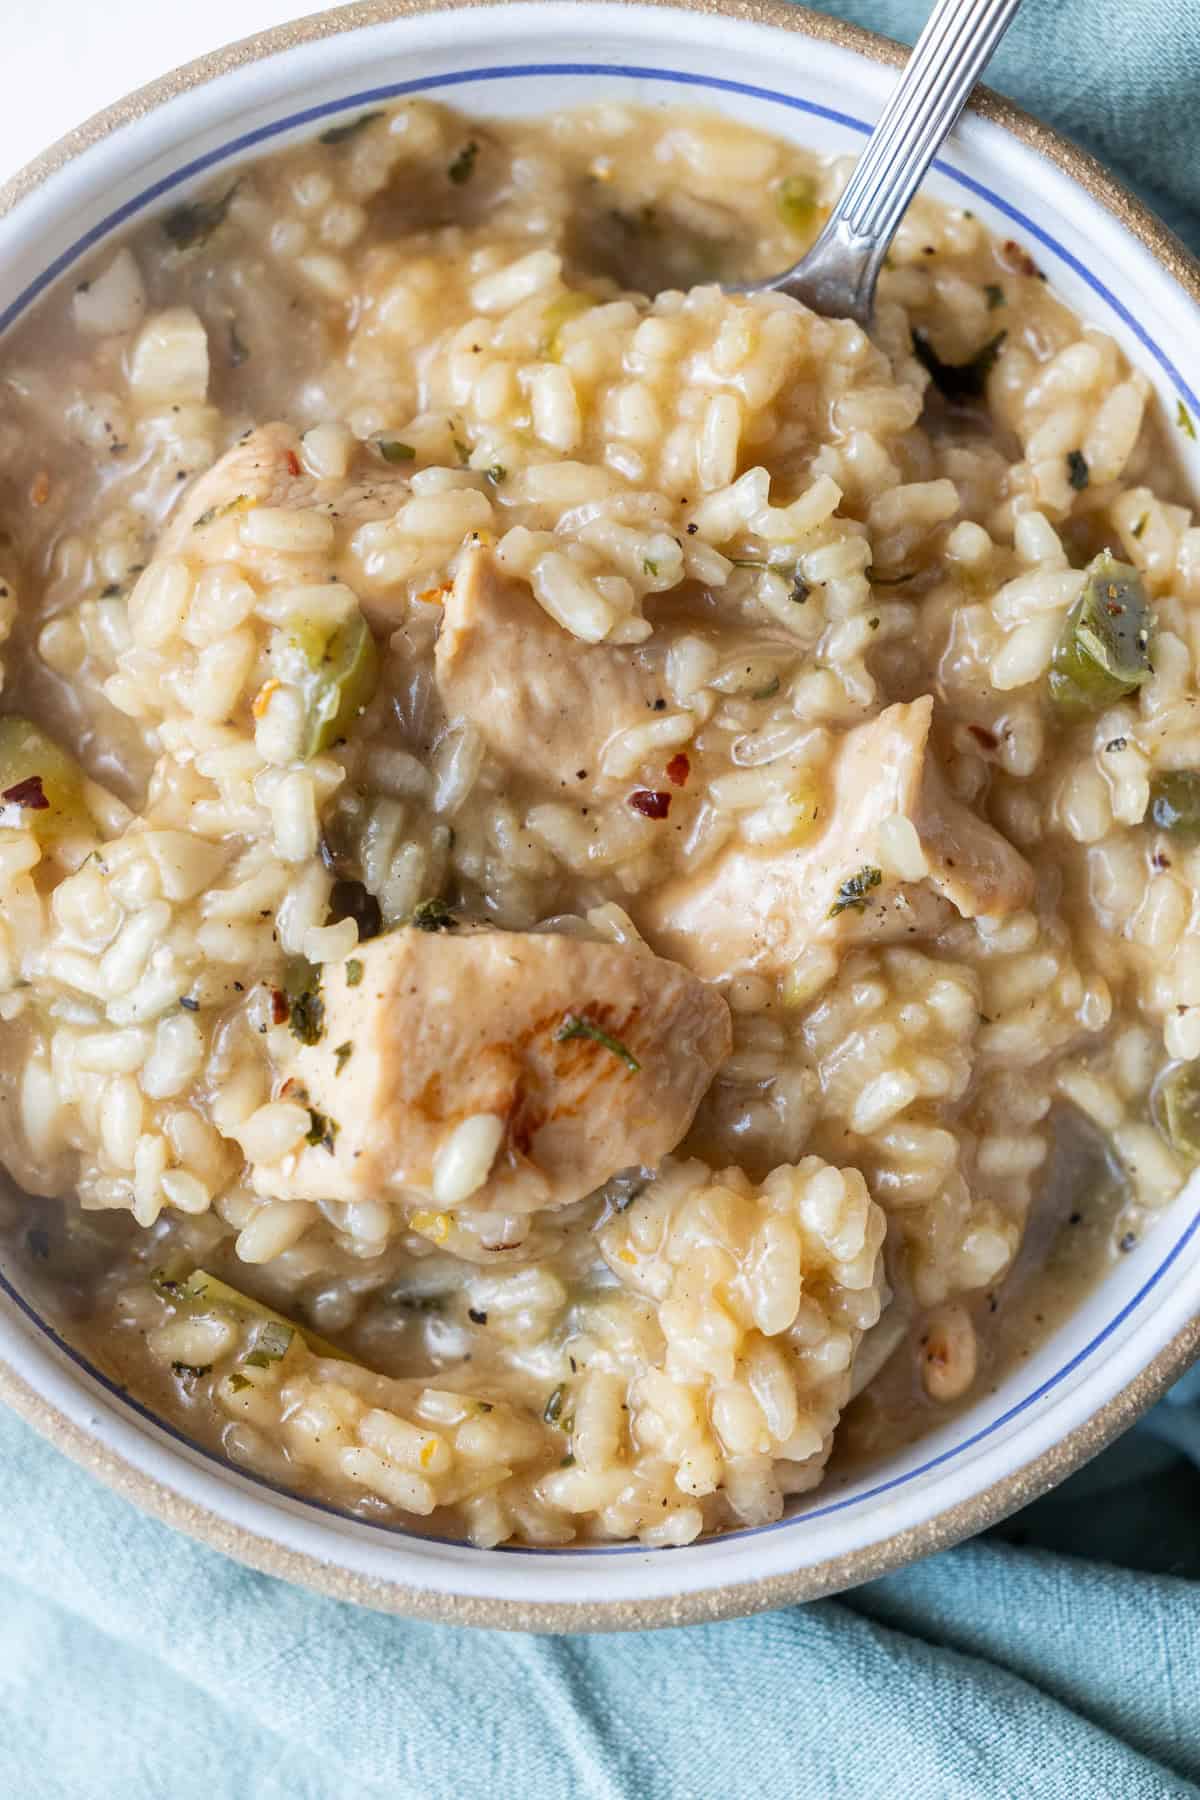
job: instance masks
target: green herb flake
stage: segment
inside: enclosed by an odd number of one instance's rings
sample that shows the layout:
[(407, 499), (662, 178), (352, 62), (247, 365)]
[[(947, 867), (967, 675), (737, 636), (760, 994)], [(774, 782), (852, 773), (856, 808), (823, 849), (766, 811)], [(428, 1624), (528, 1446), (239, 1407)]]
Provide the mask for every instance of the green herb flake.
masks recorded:
[(882, 883), (882, 873), (877, 867), (865, 866), (842, 883), (827, 916), (832, 919), (845, 911), (853, 909), (865, 911), (868, 893)]
[(377, 440), (377, 447), (380, 454), (387, 463), (394, 465), (400, 465), (415, 460), (416, 452), (414, 447), (402, 441), (391, 439)]
[(1006, 305), (1006, 297), (1003, 288), (998, 284), (987, 284), (984, 289), (987, 307), (990, 312)]
[(334, 1154), (337, 1135), (340, 1128), (337, 1122), (316, 1109), (309, 1108), (310, 1127), (306, 1135), (306, 1142), (312, 1147), (323, 1147), (330, 1155)]
[(344, 1069), (353, 1052), (353, 1044), (349, 1040), (334, 1048), (335, 1075), (340, 1075)]
[(346, 986), (355, 987), (361, 983), (363, 976), (363, 963), (357, 959), (349, 959), (345, 964), (345, 970)]
[(1069, 452), (1066, 458), (1069, 483), (1072, 489), (1078, 492), (1084, 490), (1089, 485), (1090, 477), (1089, 465), (1081, 450), (1076, 449)]
[(1154, 623), (1140, 572), (1104, 551), (1088, 564), (1083, 592), (1069, 611), (1053, 654), (1048, 680), (1050, 698), (1060, 713), (1075, 717), (1098, 713), (1145, 683), (1152, 674), (1150, 652)]
[(166, 214), (162, 222), (162, 228), (172, 245), (179, 250), (187, 250), (203, 244), (224, 221), (240, 182), (235, 182), (224, 195), (214, 199), (197, 201), (180, 205)]
[(1179, 428), (1192, 440), (1196, 440), (1197, 434), (1196, 429), (1190, 414), (1181, 400), (1177, 402), (1176, 422)]
[(470, 453), (470, 447), (455, 435), (452, 439), (453, 447), (461, 465), (465, 466), (469, 463)]
[(332, 127), (320, 134), (318, 141), (326, 145), (337, 145), (345, 142), (356, 136), (370, 124), (384, 116), (382, 110), (374, 110), (360, 115), (355, 119), (345, 124)]
[(288, 1027), (301, 1044), (309, 1046), (319, 1043), (324, 1031), (325, 1004), (321, 991), (321, 970), (299, 959), (288, 972), (285, 982), (287, 998), (289, 1002)]
[(562, 1413), (566, 1390), (564, 1384), (559, 1384), (551, 1393), (545, 1405), (543, 1412), (543, 1418), (545, 1422), (552, 1425), (557, 1423)]
[(1138, 519), (1132, 529), (1132, 535), (1135, 540), (1140, 540), (1144, 532), (1149, 521), (1149, 512), (1142, 514)]
[(659, 573), (659, 567), (658, 563), (649, 557), (643, 556), (642, 561), (642, 568), (644, 573), (651, 578), (657, 577)]
[(229, 1389), (235, 1394), (254, 1388), (254, 1384), (246, 1376), (235, 1370), (231, 1372), (228, 1378)]
[(924, 334), (913, 330), (913, 353), (930, 375), (934, 384), (945, 399), (952, 404), (961, 404), (979, 399), (983, 396), (988, 378), (996, 362), (1007, 333), (1000, 331), (962, 364), (951, 364), (943, 361)]
[(640, 1072), (641, 1065), (622, 1042), (607, 1033), (589, 1019), (569, 1012), (554, 1032), (554, 1041), (563, 1042), (579, 1039), (586, 1039), (598, 1043), (620, 1059), (632, 1073)]
[(459, 922), (445, 901), (435, 897), (421, 902), (416, 908), (407, 922), (411, 926), (422, 931), (433, 932), (452, 930), (456, 928)]
[(485, 473), (488, 481), (497, 486), (507, 478), (507, 469), (502, 465), (497, 463), (490, 466)]
[(479, 151), (478, 141), (470, 140), (458, 153), (449, 166), (447, 172), (449, 180), (454, 184), (460, 186), (465, 185), (473, 176)]

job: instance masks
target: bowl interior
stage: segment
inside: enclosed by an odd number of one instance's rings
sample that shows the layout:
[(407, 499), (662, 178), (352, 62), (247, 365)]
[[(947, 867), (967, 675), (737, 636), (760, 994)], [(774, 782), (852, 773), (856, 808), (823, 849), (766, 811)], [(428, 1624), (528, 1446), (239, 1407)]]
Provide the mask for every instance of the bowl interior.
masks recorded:
[[(42, 1426), (121, 1477), (137, 1498), (250, 1560), (378, 1603), (492, 1624), (603, 1628), (736, 1612), (845, 1585), (986, 1524), (1070, 1469), (1149, 1402), (1191, 1353), (1200, 1187), (1194, 1179), (1155, 1228), (1058, 1329), (992, 1392), (910, 1448), (838, 1488), (824, 1487), (779, 1523), (665, 1553), (625, 1545), (553, 1551), (512, 1548), (484, 1552), (349, 1518), (315, 1502), (299, 1500), (193, 1446), (106, 1381), (24, 1297), (11, 1267), (0, 1262), (0, 1344), (8, 1395)], [(19, 318), (45, 288), (83, 266), (98, 245), (144, 211), (173, 204), (229, 168), (316, 132), (330, 119), (424, 92), (479, 116), (533, 115), (604, 98), (714, 110), (829, 153), (856, 150), (895, 78), (889, 62), (863, 53), (857, 35), (785, 8), (793, 29), (657, 6), (519, 4), (442, 13), (413, 10), (353, 29), (306, 21), (167, 81), (149, 111), (133, 103), (0, 197), (0, 330)], [(929, 185), (938, 199), (974, 210), (994, 233), (1021, 241), (1071, 307), (1112, 334), (1154, 384), (1164, 408), (1200, 417), (1200, 353), (1194, 331), (1195, 293), (1163, 265), (1171, 247), (1146, 241), (1090, 191), (1086, 161), (1073, 174), (999, 122), (969, 115), (939, 159)], [(1181, 437), (1180, 449), (1200, 483), (1200, 448)]]

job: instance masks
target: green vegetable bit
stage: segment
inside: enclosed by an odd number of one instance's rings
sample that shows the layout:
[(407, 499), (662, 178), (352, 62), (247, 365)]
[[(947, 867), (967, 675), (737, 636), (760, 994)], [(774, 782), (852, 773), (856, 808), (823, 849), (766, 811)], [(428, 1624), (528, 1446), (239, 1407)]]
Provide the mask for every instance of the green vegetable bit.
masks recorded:
[(998, 284), (987, 284), (984, 289), (988, 311), (996, 310), (1006, 304), (1006, 297), (1002, 286)]
[(1197, 436), (1196, 429), (1190, 414), (1182, 401), (1178, 401), (1177, 405), (1176, 422), (1179, 428), (1191, 439), (1195, 440)]
[(335, 1069), (335, 1075), (340, 1075), (344, 1069), (353, 1052), (353, 1044), (350, 1040), (336, 1046), (334, 1051)]
[(782, 222), (789, 230), (798, 235), (808, 234), (817, 220), (818, 206), (816, 180), (811, 174), (799, 173), (784, 178), (776, 190), (776, 209)]
[(360, 115), (352, 121), (342, 125), (332, 127), (320, 134), (318, 142), (327, 145), (337, 145), (353, 138), (372, 122), (384, 116), (382, 110), (374, 110)]
[(355, 611), (348, 620), (333, 628), (299, 620), (288, 629), (286, 650), (282, 662), (286, 677), (300, 689), (304, 701), (306, 730), (302, 754), (312, 758), (346, 737), (352, 725), (374, 696), (379, 674), (379, 657), (374, 638), (362, 613)]
[(362, 962), (358, 959), (348, 959), (345, 965), (346, 986), (355, 987), (361, 983), (364, 971)]
[(842, 882), (827, 917), (832, 919), (847, 910), (865, 911), (868, 893), (882, 883), (882, 873), (878, 867), (866, 866)]
[(1081, 450), (1073, 450), (1067, 454), (1068, 481), (1074, 491), (1082, 491), (1089, 485), (1090, 475), (1089, 465)]
[(1052, 660), (1049, 681), (1051, 699), (1060, 712), (1070, 717), (1098, 712), (1141, 686), (1152, 674), (1149, 653), (1153, 623), (1140, 574), (1131, 566), (1119, 562), (1106, 550), (1089, 563), (1084, 591), (1068, 614)]
[(1161, 1132), (1173, 1150), (1190, 1165), (1200, 1164), (1200, 1060), (1178, 1064), (1167, 1072), (1157, 1083), (1153, 1098), (1154, 1116)]
[(387, 439), (378, 441), (376, 446), (385, 461), (393, 465), (399, 465), (415, 460), (416, 452), (413, 446), (399, 440)]
[(913, 330), (913, 353), (931, 375), (934, 385), (949, 403), (959, 404), (980, 399), (984, 394), (987, 380), (996, 362), (1007, 334), (1004, 330), (998, 333), (962, 364), (953, 364), (943, 361), (924, 334)]
[(1192, 847), (1200, 843), (1200, 770), (1181, 770), (1162, 773), (1154, 777), (1150, 786), (1149, 815), (1155, 826), (1169, 833), (1184, 846)]
[(310, 1127), (306, 1135), (306, 1142), (312, 1147), (322, 1147), (332, 1155), (335, 1151), (335, 1147), (339, 1126), (336, 1121), (313, 1108), (309, 1108)]
[(235, 182), (223, 196), (209, 200), (202, 200), (181, 205), (168, 212), (162, 222), (163, 231), (175, 248), (181, 250), (190, 249), (203, 244), (224, 221), (240, 182)]
[(569, 1012), (554, 1032), (554, 1041), (563, 1042), (578, 1039), (587, 1039), (598, 1043), (620, 1059), (632, 1073), (640, 1072), (641, 1065), (622, 1042), (604, 1031), (589, 1019)]
[(30, 830), (43, 846), (72, 836), (95, 836), (95, 826), (85, 800), (85, 775), (78, 762), (35, 725), (22, 717), (11, 715), (0, 719), (0, 828)]

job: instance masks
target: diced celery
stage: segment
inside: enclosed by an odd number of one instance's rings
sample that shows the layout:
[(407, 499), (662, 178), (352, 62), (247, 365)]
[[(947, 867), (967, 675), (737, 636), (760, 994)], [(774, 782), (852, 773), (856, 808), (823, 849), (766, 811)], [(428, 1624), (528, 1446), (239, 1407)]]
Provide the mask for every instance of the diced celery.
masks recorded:
[(292, 621), (287, 630), (288, 645), (300, 653), (287, 658), (287, 677), (301, 688), (305, 705), (304, 755), (314, 757), (347, 735), (356, 717), (372, 699), (378, 682), (379, 656), (372, 632), (361, 612), (355, 611), (348, 619), (331, 629), (322, 622)]
[(1069, 613), (1053, 657), (1049, 678), (1050, 696), (1060, 712), (1073, 717), (1098, 712), (1140, 687), (1152, 674), (1149, 653), (1153, 621), (1139, 571), (1104, 551), (1088, 566), (1084, 591)]
[(1157, 827), (1168, 832), (1182, 844), (1189, 847), (1200, 844), (1200, 770), (1179, 770), (1159, 774), (1151, 781), (1149, 812), (1150, 818)]

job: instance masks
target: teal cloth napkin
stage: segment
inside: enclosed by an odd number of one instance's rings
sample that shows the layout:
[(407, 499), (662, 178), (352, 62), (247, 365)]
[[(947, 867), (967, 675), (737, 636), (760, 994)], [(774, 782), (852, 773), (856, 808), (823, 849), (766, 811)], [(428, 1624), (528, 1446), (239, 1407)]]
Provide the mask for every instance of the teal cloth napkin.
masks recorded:
[[(989, 1537), (832, 1601), (723, 1625), (622, 1638), (540, 1638), (464, 1632), (364, 1613), (248, 1572), (137, 1514), (9, 1416), (0, 1414), (0, 1796), (18, 1800), (375, 1800), (560, 1800), (881, 1800), (1155, 1800), (1200, 1792), (1200, 1371), (1099, 1461)], [(1029, 0), (992, 68), (992, 83), (1089, 144), (1200, 250), (1200, 13), (1191, 0)], [(828, 9), (911, 42), (926, 8), (914, 0), (862, 0)]]

